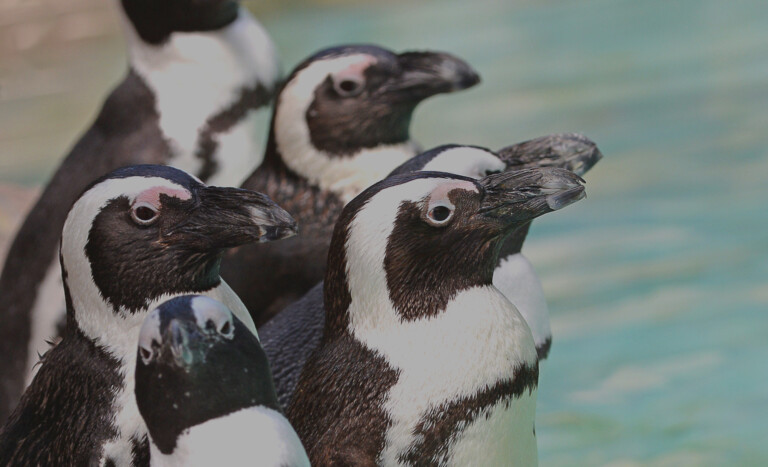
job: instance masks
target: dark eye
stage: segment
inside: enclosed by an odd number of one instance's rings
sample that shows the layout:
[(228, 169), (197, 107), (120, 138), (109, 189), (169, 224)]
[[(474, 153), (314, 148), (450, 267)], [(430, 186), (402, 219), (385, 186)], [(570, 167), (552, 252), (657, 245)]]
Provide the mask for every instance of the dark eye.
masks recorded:
[(428, 212), (427, 217), (432, 225), (440, 225), (444, 224), (452, 217), (453, 211), (450, 207), (443, 205), (439, 205), (434, 207)]
[(153, 206), (147, 203), (139, 203), (133, 206), (131, 212), (132, 219), (139, 225), (149, 225), (156, 221), (158, 217), (158, 213), (157, 209)]
[(351, 97), (360, 94), (363, 89), (363, 82), (347, 78), (342, 80), (335, 83), (334, 88), (338, 94), (344, 97)]

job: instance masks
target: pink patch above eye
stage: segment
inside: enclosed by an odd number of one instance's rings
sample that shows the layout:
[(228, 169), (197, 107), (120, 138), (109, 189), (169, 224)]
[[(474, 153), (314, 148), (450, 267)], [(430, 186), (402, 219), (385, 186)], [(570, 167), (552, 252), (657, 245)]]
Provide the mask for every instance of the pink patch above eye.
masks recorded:
[(345, 68), (333, 74), (334, 79), (338, 82), (349, 80), (361, 82), (364, 81), (364, 71), (378, 60), (376, 58), (369, 56), (361, 56), (359, 61), (354, 62)]
[(435, 201), (443, 199), (447, 200), (449, 192), (455, 189), (459, 189), (467, 191), (478, 192), (478, 188), (472, 183), (468, 181), (454, 181), (440, 184), (439, 186), (434, 189), (430, 195), (430, 200)]
[(142, 192), (134, 199), (134, 204), (141, 203), (147, 203), (159, 209), (160, 207), (160, 195), (163, 194), (169, 196), (175, 197), (182, 200), (186, 200), (190, 199), (192, 195), (188, 190), (181, 188), (177, 189), (163, 186), (156, 186)]

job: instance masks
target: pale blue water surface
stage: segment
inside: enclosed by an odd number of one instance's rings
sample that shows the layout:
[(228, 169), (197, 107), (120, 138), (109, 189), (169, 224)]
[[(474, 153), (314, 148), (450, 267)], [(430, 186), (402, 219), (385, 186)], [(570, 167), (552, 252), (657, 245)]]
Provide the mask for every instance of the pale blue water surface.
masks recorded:
[[(453, 52), (471, 62), (482, 74), (484, 83), (469, 92), (435, 98), (421, 106), (414, 119), (414, 136), (427, 147), (448, 142), (480, 144), (494, 148), (553, 132), (579, 131), (596, 140), (606, 157), (587, 176), (588, 199), (536, 222), (525, 249), (541, 275), (552, 311), (554, 342), (550, 358), (541, 367), (537, 426), (541, 465), (768, 465), (768, 78), (768, 5), (767, 1), (627, 0), (466, 1), (435, 0), (318, 7), (287, 7), (260, 17), (279, 46), (286, 71), (313, 50), (343, 42), (376, 42), (395, 49), (434, 48)], [(108, 68), (117, 81), (124, 57), (113, 56)], [(30, 175), (5, 161), (16, 180), (29, 182)], [(114, 42), (95, 53), (115, 50)], [(22, 148), (14, 140), (3, 147)], [(18, 117), (5, 116), (9, 126)]]
[(606, 157), (587, 176), (587, 200), (536, 222), (525, 250), (537, 267), (550, 301), (554, 333), (552, 356), (541, 367), (537, 427), (542, 465), (768, 465), (768, 154), (768, 1), (610, 1), (606, 0), (525, 2), (452, 0), (292, 12), (264, 19), (289, 64), (296, 63), (308, 47), (351, 41), (378, 42), (396, 49), (437, 48), (454, 52), (476, 66), (485, 81), (474, 90), (460, 95), (436, 98), (416, 113), (414, 135), (428, 146), (448, 142), (473, 143), (495, 147), (553, 132), (580, 131), (597, 141)]

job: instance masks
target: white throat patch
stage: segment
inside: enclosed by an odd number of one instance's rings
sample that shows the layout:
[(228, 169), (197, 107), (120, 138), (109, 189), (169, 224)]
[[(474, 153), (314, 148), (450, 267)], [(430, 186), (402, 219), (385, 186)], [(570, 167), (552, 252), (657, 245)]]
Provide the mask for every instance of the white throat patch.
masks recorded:
[[(237, 19), (231, 24), (217, 31), (188, 33), (173, 33), (167, 42), (157, 46), (149, 45), (141, 40), (127, 18), (123, 17), (127, 33), (131, 66), (154, 92), (161, 130), (169, 143), (174, 154), (169, 164), (191, 173), (199, 173), (203, 161), (195, 156), (200, 132), (206, 128), (207, 120), (237, 100), (242, 89), (260, 84), (271, 90), (279, 77), (279, 66), (274, 46), (266, 32), (245, 8), (241, 8)], [(219, 154), (226, 155), (227, 160), (219, 160), (221, 172), (207, 182), (215, 185), (236, 186), (262, 162), (264, 135), (258, 135), (252, 120), (250, 115), (225, 134), (219, 136)]]
[(315, 90), (329, 75), (370, 61), (371, 57), (363, 53), (341, 57), (336, 57), (315, 61), (298, 73), (283, 89), (276, 104), (275, 127), (275, 135), (277, 146), (285, 164), (292, 170), (322, 189), (332, 191), (348, 202), (363, 190), (386, 176), (395, 168), (417, 154), (417, 146), (411, 142), (363, 149), (354, 154), (341, 157), (335, 157), (317, 149), (312, 145), (310, 133), (306, 120), (306, 114), (314, 98)]

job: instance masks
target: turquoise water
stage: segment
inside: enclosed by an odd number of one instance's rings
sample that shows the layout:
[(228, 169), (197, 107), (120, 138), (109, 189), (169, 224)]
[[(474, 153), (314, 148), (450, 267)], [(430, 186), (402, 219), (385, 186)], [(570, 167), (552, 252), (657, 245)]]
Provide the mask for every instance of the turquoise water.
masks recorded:
[[(431, 48), (447, 50), (467, 59), (482, 73), (484, 82), (475, 90), (426, 102), (415, 115), (413, 134), (426, 146), (451, 142), (479, 144), (495, 148), (552, 132), (579, 131), (597, 141), (606, 157), (587, 176), (588, 199), (536, 222), (525, 250), (538, 269), (550, 301), (555, 336), (551, 357), (542, 365), (537, 426), (542, 466), (598, 465), (768, 465), (768, 181), (768, 2), (680, 0), (427, 1), (286, 8), (260, 16), (279, 46), (286, 69), (320, 47), (345, 42), (376, 42), (396, 49)], [(6, 157), (0, 180), (41, 182), (75, 134), (54, 131), (55, 140), (35, 133), (37, 100), (18, 99), (6, 105), (2, 118), (7, 135), (17, 128), (22, 137), (5, 138), (2, 148), (34, 158), (27, 166)], [(75, 102), (55, 94), (55, 116), (48, 125), (56, 130), (69, 120), (69, 106), (78, 105), (76, 129), (83, 128), (108, 85), (123, 73), (119, 42), (112, 38), (81, 47), (93, 68)]]
[(495, 147), (553, 132), (581, 131), (597, 141), (606, 157), (587, 177), (587, 200), (535, 223), (526, 251), (540, 272), (550, 302), (555, 336), (551, 358), (542, 365), (537, 427), (542, 465), (768, 465), (768, 183), (768, 1), (584, 1), (508, 2), (484, 0), (471, 2), (442, 1), (334, 8), (281, 14), (264, 19), (290, 65), (314, 48), (346, 41), (378, 42), (396, 49), (440, 47), (467, 59), (483, 74), (484, 84), (469, 92), (428, 102), (416, 115), (414, 133), (426, 146), (447, 142), (473, 143)]

